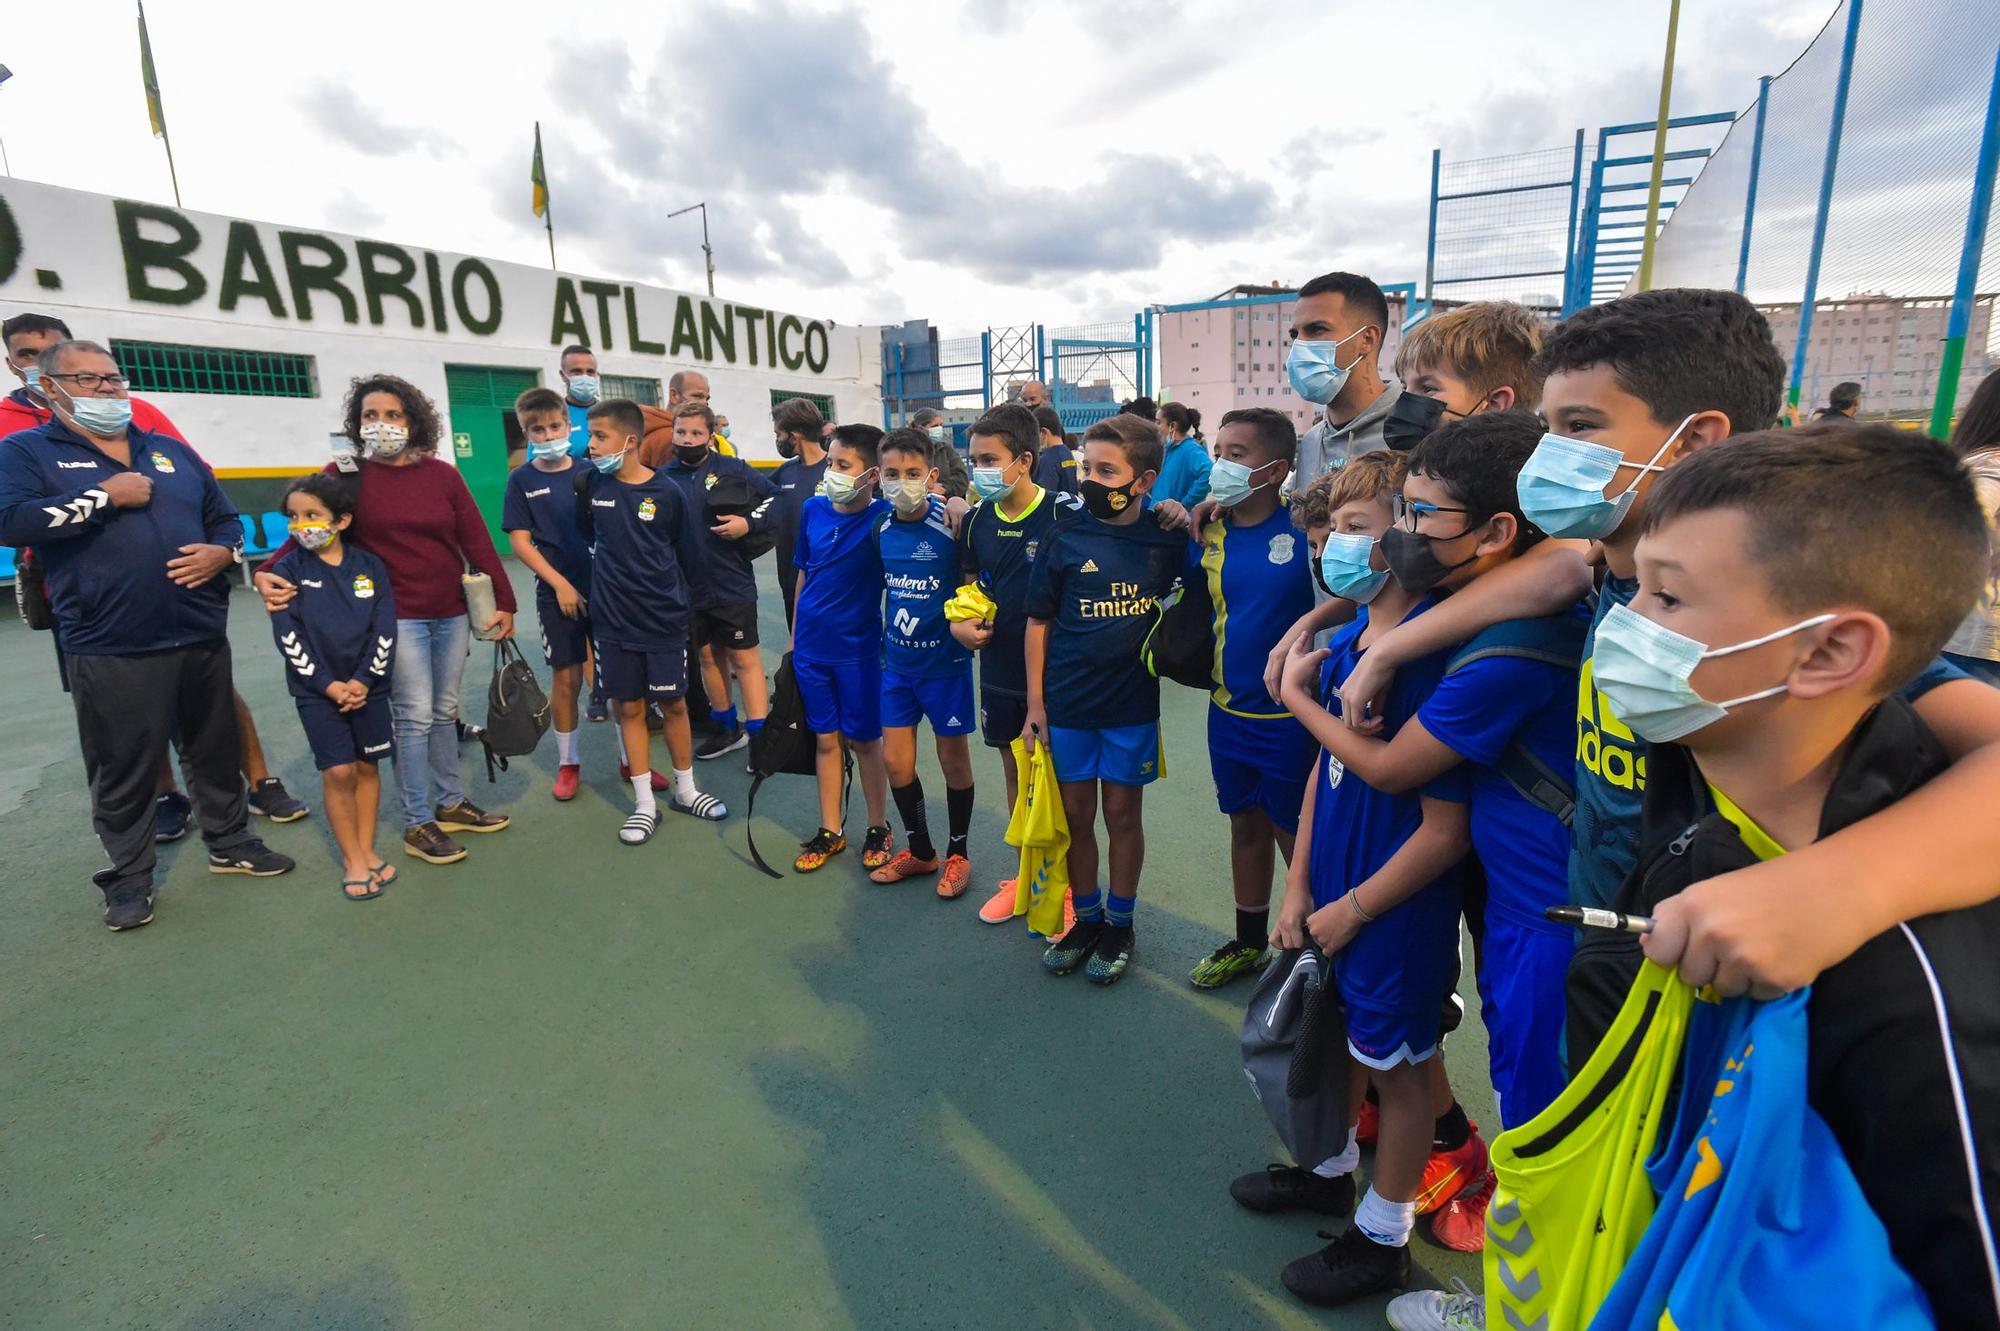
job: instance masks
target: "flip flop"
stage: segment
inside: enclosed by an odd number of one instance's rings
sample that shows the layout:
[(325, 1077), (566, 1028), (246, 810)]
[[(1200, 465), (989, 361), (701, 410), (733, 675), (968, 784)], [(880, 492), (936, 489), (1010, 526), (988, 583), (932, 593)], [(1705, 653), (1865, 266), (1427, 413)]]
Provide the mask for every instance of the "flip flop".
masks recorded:
[[(341, 894), (347, 901), (367, 901), (381, 896), (381, 888), (375, 885), (375, 879), (371, 876), (361, 879), (342, 879), (341, 884)], [(371, 890), (361, 894), (350, 893), (347, 889), (356, 885), (369, 886)]]
[(395, 882), (399, 877), (399, 870), (385, 862), (381, 862), (374, 865), (370, 871), (370, 878), (375, 882), (379, 895), (379, 890)]
[(721, 821), (727, 817), (727, 809), (723, 802), (712, 795), (698, 791), (692, 800), (683, 803), (678, 797), (669, 799), (669, 806), (673, 811), (707, 821)]

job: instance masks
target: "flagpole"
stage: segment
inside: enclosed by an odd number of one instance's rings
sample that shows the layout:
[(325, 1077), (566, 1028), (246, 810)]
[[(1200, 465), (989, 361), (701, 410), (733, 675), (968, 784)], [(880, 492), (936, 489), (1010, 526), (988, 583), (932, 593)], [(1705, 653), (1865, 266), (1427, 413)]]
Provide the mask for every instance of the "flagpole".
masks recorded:
[(163, 102), (158, 89), (158, 77), (153, 63), (148, 31), (143, 8), (143, 0), (138, 0), (137, 8), (142, 58), (142, 75), (145, 80), (150, 112), (156, 133), (163, 143), (169, 167), (170, 178), (177, 208), (182, 206), (175, 164), (163, 109)]
[(558, 268), (553, 236), (552, 217), (552, 206), (545, 204), (544, 210), (545, 226), (547, 232), (552, 271)]
[(1640, 263), (1637, 274), (1636, 291), (1651, 291), (1670, 118), (1671, 90), (1674, 70), (1680, 0), (1671, 0), (1646, 208), (1645, 226)]
[(532, 175), (533, 181), (539, 193), (540, 213), (544, 217), (548, 240), (552, 270), (559, 270), (557, 262), (553, 236), (552, 205), (551, 195), (547, 185), (540, 133), (539, 121), (535, 121), (535, 146)]

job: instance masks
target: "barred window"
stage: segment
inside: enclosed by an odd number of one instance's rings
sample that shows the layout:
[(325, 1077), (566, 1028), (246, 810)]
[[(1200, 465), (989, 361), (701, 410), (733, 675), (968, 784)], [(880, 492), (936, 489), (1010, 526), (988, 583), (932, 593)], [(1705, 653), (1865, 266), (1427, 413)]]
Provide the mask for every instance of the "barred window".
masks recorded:
[(660, 379), (635, 376), (605, 375), (602, 380), (602, 397), (607, 398), (627, 398), (640, 404), (658, 406), (663, 404)]
[(310, 398), (320, 397), (314, 357), (306, 355), (112, 339), (110, 351), (129, 381), (131, 389), (138, 392), (206, 394)]
[(801, 398), (814, 404), (819, 410), (823, 419), (829, 421), (835, 420), (833, 397), (829, 395), (775, 389), (770, 391), (770, 403), (773, 411), (784, 402), (796, 398)]

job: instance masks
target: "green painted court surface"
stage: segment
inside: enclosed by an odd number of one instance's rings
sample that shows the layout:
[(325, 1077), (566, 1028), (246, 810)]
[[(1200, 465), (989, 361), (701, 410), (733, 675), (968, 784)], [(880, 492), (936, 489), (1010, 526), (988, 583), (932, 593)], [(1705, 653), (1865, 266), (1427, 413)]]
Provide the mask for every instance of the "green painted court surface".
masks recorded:
[[(1047, 976), (1020, 926), (982, 927), (973, 916), (991, 881), (1010, 872), (997, 761), (981, 750), (972, 893), (941, 904), (928, 884), (870, 885), (850, 853), (812, 877), (763, 878), (744, 854), (742, 754), (702, 765), (703, 783), (733, 805), (720, 827), (671, 816), (646, 848), (615, 842), (626, 804), (609, 726), (584, 726), (585, 793), (568, 806), (549, 800), (553, 742), (489, 787), (473, 747), (465, 751), (469, 793), (516, 820), (455, 867), (431, 867), (395, 852), (403, 876), (380, 902), (344, 903), (320, 817), (264, 831), (301, 869), (274, 881), (208, 875), (198, 836), (164, 850), (157, 922), (131, 935), (108, 934), (88, 875), (99, 865), (71, 714), (55, 680), (50, 643), (8, 615), (0, 626), (0, 692), (7, 718), (0, 810), (7, 916), (0, 938), (0, 1326), (21, 1328), (1186, 1327), (1383, 1326), (1378, 1299), (1333, 1315), (1297, 1305), (1276, 1282), (1281, 1264), (1318, 1246), (1315, 1217), (1256, 1217), (1229, 1202), (1227, 1180), (1279, 1156), (1236, 1061), (1234, 1039), (1249, 981), (1212, 995), (1188, 987), (1187, 968), (1231, 928), (1224, 822), (1212, 806), (1199, 695), (1167, 685), (1169, 778), (1147, 792), (1148, 853), (1134, 969), (1111, 990)], [(231, 609), (237, 672), (278, 775), (317, 808), (318, 786), (260, 608), (239, 590)], [(815, 822), (809, 781), (784, 777), (766, 787), (757, 825), (767, 856), (787, 858)], [(1481, 1035), (1470, 1020), (1448, 1059), (1473, 1117), (1491, 1123)], [(1476, 1278), (1476, 1261), (1417, 1241), (1420, 1283)], [(475, 643), (467, 711), (481, 717), (491, 652)], [(765, 588), (769, 661), (784, 639), (777, 595)], [(935, 826), (942, 826), (942, 779), (925, 760)], [(387, 816), (380, 848), (395, 851), (399, 819)]]

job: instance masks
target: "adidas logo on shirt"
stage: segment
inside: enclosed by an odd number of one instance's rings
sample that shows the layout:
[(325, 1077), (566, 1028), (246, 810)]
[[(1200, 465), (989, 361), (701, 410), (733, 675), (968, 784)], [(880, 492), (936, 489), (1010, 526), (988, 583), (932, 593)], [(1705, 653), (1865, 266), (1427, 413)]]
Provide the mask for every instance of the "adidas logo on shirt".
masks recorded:
[(1079, 571), (1085, 573), (1095, 573), (1100, 571), (1094, 560), (1087, 558)]

